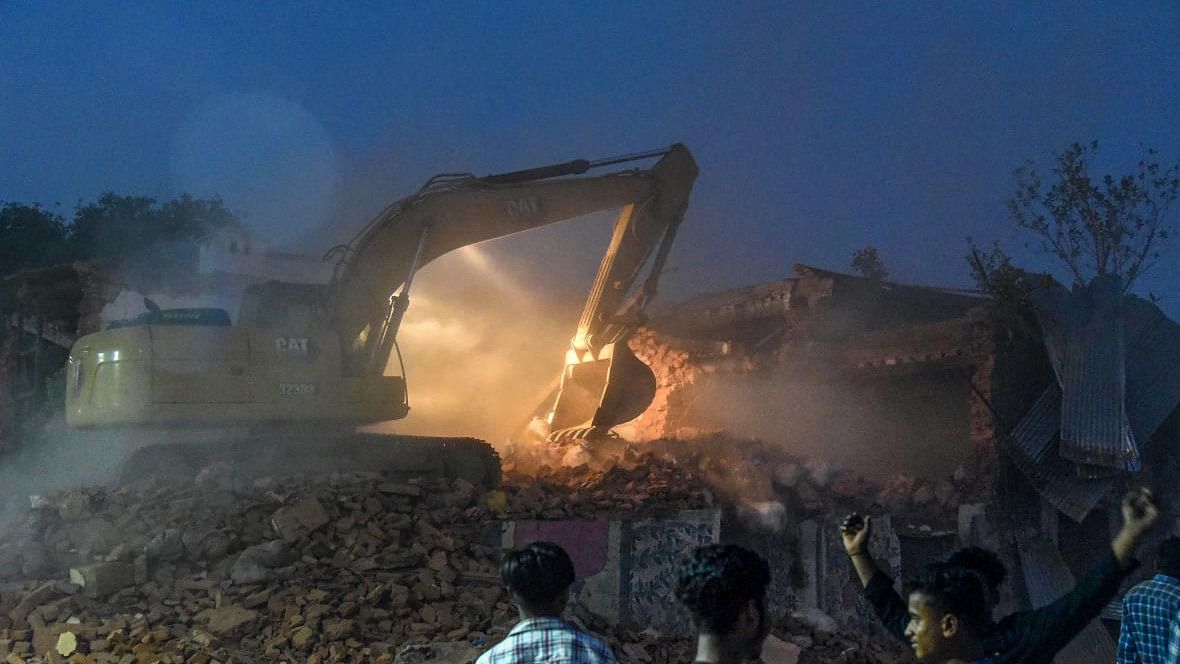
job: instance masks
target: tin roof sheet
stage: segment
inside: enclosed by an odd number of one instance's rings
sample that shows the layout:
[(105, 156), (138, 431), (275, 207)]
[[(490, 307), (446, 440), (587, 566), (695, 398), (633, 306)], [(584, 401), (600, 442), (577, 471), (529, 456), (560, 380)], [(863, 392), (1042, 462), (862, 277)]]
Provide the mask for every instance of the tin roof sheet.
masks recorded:
[(1058, 437), (1061, 390), (1057, 385), (1050, 385), (1005, 441), (1008, 455), (1043, 497), (1063, 513), (1080, 522), (1114, 487), (1113, 479), (1086, 479), (1078, 477), (1078, 465), (1058, 455)]
[(1180, 403), (1180, 325), (1166, 317), (1154, 304), (1138, 298), (1130, 298), (1126, 307), (1126, 319), (1128, 350), (1126, 367), (1127, 375), (1127, 412), (1130, 425), (1137, 440), (1148, 441)]
[(1077, 463), (1134, 471), (1140, 468), (1139, 452), (1126, 414), (1125, 346), (1122, 283), (1117, 276), (1108, 275), (1097, 279), (1087, 287), (1076, 287), (1070, 292), (1059, 286), (1042, 289), (1033, 294), (1038, 316), (1063, 393), (1059, 454)]

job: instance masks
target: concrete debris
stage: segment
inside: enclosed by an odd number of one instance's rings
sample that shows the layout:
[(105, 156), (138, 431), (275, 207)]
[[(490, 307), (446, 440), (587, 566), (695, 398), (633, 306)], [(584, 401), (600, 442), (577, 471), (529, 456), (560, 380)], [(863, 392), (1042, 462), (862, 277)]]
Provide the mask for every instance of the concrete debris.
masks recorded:
[(467, 664), (475, 660), (481, 653), (483, 649), (473, 646), (465, 640), (456, 642), (446, 642), (407, 646), (399, 651), (393, 662), (397, 664)]
[(235, 583), (244, 585), (262, 583), (289, 577), (294, 570), (290, 565), (298, 558), (284, 540), (275, 540), (249, 547), (239, 554), (230, 571), (231, 580)]
[(156, 561), (175, 562), (184, 557), (183, 531), (175, 528), (169, 528), (154, 536), (145, 543), (143, 549), (145, 555), (149, 561)]
[(55, 648), (57, 653), (65, 657), (72, 655), (77, 649), (77, 636), (72, 632), (67, 631), (62, 633), (58, 638)]
[[(640, 448), (620, 443), (616, 448), (569, 455), (564, 449), (506, 455), (507, 481), (487, 493), (463, 480), (409, 480), (364, 473), (270, 479), (247, 486), (210, 480), (164, 484), (149, 478), (134, 485), (46, 496), (25, 515), (29, 543), (17, 552), (21, 564), (1, 571), (8, 579), (0, 595), (0, 660), (31, 664), (54, 661), (109, 663), (154, 662), (188, 664), (287, 662), (329, 663), (358, 662), (459, 664), (469, 662), (505, 636), (518, 617), (498, 582), (502, 521), (619, 517), (646, 518), (725, 504), (772, 528), (790, 511), (834, 512), (849, 506), (871, 510), (883, 488), (843, 479), (842, 470), (814, 466), (746, 443), (665, 441)], [(783, 616), (775, 625), (773, 648), (785, 661), (906, 662), (893, 644), (866, 643), (863, 635), (843, 636), (829, 618)], [(691, 641), (621, 628), (575, 604), (568, 616), (606, 639), (622, 663), (657, 664), (692, 661)], [(36, 575), (18, 575), (28, 550), (40, 550)], [(105, 523), (102, 534), (87, 525)], [(559, 465), (567, 455), (577, 466)]]
[(327, 524), (330, 520), (322, 505), (313, 497), (307, 497), (293, 505), (277, 510), (273, 515), (271, 521), (276, 533), (285, 540), (293, 540), (301, 538)]
[[(655, 513), (713, 506), (714, 502), (735, 506), (752, 525), (772, 532), (781, 525), (784, 511), (815, 516), (859, 511), (869, 513), (889, 512), (900, 530), (918, 532), (955, 530), (960, 502), (971, 493), (978, 475), (966, 470), (955, 477), (928, 479), (898, 476), (885, 483), (876, 483), (848, 470), (798, 457), (760, 441), (711, 435), (690, 439), (661, 440), (638, 444), (619, 443), (596, 446), (592, 455), (573, 467), (562, 464), (567, 449), (536, 446), (511, 451), (505, 457), (504, 469), (511, 493), (503, 498), (489, 494), (486, 510), (516, 518), (527, 518), (516, 510), (540, 511), (544, 518), (589, 518), (632, 511), (639, 504), (649, 505)], [(540, 497), (561, 487), (579, 487), (565, 504), (542, 505)]]
[(762, 661), (767, 662), (773, 662), (777, 664), (797, 664), (802, 650), (800, 646), (795, 643), (784, 641), (772, 635), (768, 637), (763, 646), (762, 655)]
[(197, 619), (204, 622), (209, 633), (215, 636), (223, 638), (241, 638), (251, 633), (257, 625), (260, 615), (257, 611), (236, 606), (227, 606), (208, 609), (197, 615)]
[(89, 597), (98, 598), (105, 598), (126, 587), (134, 584), (134, 570), (132, 564), (121, 562), (102, 562), (94, 564), (70, 568), (70, 582), (82, 588)]

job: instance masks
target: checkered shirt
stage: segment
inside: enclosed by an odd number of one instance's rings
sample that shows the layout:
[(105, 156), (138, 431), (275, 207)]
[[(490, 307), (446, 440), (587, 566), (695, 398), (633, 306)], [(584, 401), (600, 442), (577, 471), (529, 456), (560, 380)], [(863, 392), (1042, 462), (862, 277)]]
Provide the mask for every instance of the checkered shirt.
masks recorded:
[(502, 641), (480, 656), (475, 664), (617, 664), (611, 649), (601, 640), (558, 618), (532, 618), (520, 621)]
[(1166, 661), (1170, 664), (1180, 663), (1180, 615), (1172, 621), (1171, 635), (1168, 648), (1168, 658)]
[[(1170, 644), (1180, 611), (1180, 579), (1158, 573), (1151, 579), (1137, 585), (1128, 592), (1123, 600), (1122, 626), (1118, 647), (1117, 664), (1174, 664), (1179, 660), (1169, 657)], [(1180, 648), (1180, 643), (1173, 646)]]

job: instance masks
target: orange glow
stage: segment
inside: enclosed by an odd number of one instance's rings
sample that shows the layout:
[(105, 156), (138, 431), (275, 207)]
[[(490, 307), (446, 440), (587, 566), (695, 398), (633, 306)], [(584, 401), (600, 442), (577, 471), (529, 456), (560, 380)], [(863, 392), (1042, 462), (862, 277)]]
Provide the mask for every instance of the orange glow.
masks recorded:
[[(513, 272), (498, 267), (484, 249), (470, 245), (432, 263), (417, 276), (409, 310), (398, 335), (406, 370), (411, 410), (407, 419), (379, 425), (378, 430), (409, 434), (480, 437), (498, 445), (523, 433), (534, 412), (559, 383), (565, 349), (575, 326), (581, 302), (554, 303), (543, 287), (533, 290), (522, 288)], [(389, 364), (386, 373), (399, 373), (396, 356)]]

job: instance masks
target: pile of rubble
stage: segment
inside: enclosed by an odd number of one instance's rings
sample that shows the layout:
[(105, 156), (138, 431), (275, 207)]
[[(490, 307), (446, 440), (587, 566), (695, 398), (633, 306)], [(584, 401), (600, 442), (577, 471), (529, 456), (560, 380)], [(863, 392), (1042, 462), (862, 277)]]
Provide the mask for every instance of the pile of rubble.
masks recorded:
[(495, 576), (500, 550), (486, 535), (480, 492), (464, 481), (392, 484), (377, 476), (349, 476), (271, 485), (265, 481), (243, 492), (218, 482), (216, 475), (205, 474), (196, 484), (66, 492), (43, 499), (29, 512), (20, 546), (5, 545), (3, 569), (20, 569), (23, 577), (52, 580), (14, 585), (0, 597), (3, 654), (73, 657), (72, 661), (121, 662), (299, 661), (318, 662), (393, 661), (395, 645), (411, 642), (453, 641), (483, 644), (512, 616)]
[[(542, 455), (519, 453), (507, 457), (505, 483), (486, 492), (462, 480), (420, 480), (398, 483), (376, 474), (253, 480), (245, 485), (224, 467), (207, 467), (193, 482), (165, 485), (149, 481), (131, 487), (79, 489), (36, 498), (0, 548), (0, 656), (10, 663), (42, 661), (205, 664), (212, 662), (468, 662), (506, 633), (517, 617), (498, 581), (501, 521), (512, 519), (565, 519), (611, 515), (640, 517), (726, 504), (738, 496), (789, 498), (789, 508), (821, 512), (879, 496), (856, 482), (843, 490), (843, 475), (820, 465), (779, 459), (763, 472), (758, 445), (718, 440), (694, 442), (670, 441), (642, 448), (625, 445), (594, 453), (577, 447)], [(776, 627), (777, 644), (799, 655), (799, 661), (898, 662), (897, 651), (840, 635), (834, 626), (789, 619)], [(610, 642), (621, 661), (651, 664), (691, 661), (691, 642), (613, 627), (578, 606), (571, 613)]]
[[(555, 501), (549, 511), (541, 512), (545, 518), (591, 517), (644, 507), (657, 513), (717, 505), (740, 507), (776, 503), (799, 516), (840, 515), (853, 511), (873, 514), (890, 513), (897, 528), (923, 532), (954, 530), (960, 504), (988, 499), (980, 494), (979, 475), (963, 467), (951, 476), (939, 479), (920, 479), (900, 474), (883, 483), (870, 481), (858, 473), (820, 461), (796, 456), (779, 446), (753, 439), (739, 439), (719, 434), (702, 435), (634, 444), (618, 441), (585, 446), (552, 447), (535, 445), (509, 450), (504, 468), (510, 486), (528, 487), (525, 494), (517, 494), (522, 502), (536, 511), (538, 497), (574, 489), (568, 501)], [(661, 496), (659, 501), (649, 500), (655, 492)], [(584, 488), (595, 487), (593, 494)]]

